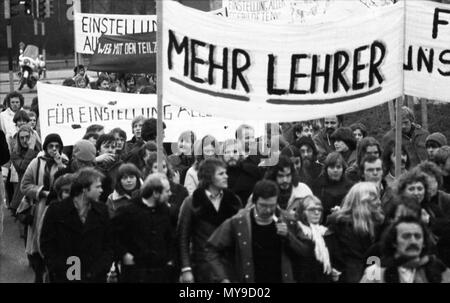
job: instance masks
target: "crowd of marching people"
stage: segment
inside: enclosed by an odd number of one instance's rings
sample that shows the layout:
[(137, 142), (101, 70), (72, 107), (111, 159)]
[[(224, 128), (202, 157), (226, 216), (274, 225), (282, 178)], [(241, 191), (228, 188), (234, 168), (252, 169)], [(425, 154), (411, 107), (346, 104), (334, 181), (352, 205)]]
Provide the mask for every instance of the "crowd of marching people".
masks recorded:
[[(389, 131), (379, 142), (361, 122), (344, 127), (341, 116), (327, 117), (321, 120), (295, 123), (289, 131), (273, 130), (258, 138), (251, 125), (240, 125), (233, 138), (220, 142), (212, 134), (199, 138), (191, 130), (183, 130), (173, 147), (163, 151), (162, 172), (158, 172), (156, 119), (139, 116), (130, 125), (134, 137), (128, 138), (123, 128), (107, 130), (101, 125), (91, 125), (84, 136), (72, 146), (64, 146), (64, 139), (54, 133), (41, 139), (37, 123), (39, 114), (35, 101), (30, 110), (23, 110), (24, 98), (18, 93), (10, 93), (4, 100), (4, 111), (0, 113), (0, 161), (4, 183), (0, 182), (0, 197), (22, 228), (25, 251), (35, 274), (35, 282), (182, 282), (250, 282), (273, 283), (290, 282), (337, 283), (360, 282), (372, 283), (393, 282), (450, 282), (450, 148), (443, 133), (430, 133), (416, 124), (412, 109), (402, 107), (402, 135), (401, 176), (395, 176), (395, 130)], [(98, 89), (133, 92), (139, 85), (136, 79), (110, 74), (95, 81)], [(76, 66), (74, 78), (65, 81), (64, 85), (86, 87), (90, 83), (82, 66)], [(68, 271), (71, 257), (80, 258), (80, 277), (72, 279)]]

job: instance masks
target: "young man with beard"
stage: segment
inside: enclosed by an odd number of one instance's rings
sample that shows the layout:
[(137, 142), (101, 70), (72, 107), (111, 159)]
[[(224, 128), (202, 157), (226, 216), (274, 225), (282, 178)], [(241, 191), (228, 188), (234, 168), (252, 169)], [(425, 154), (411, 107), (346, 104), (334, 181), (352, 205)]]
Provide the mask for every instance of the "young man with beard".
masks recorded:
[(227, 219), (236, 214), (242, 206), (240, 199), (234, 193), (227, 189), (228, 185), (228, 178), (225, 165), (221, 160), (214, 158), (207, 158), (200, 164), (198, 172), (199, 184), (198, 188), (189, 197), (185, 199), (181, 207), (178, 219), (177, 230), (180, 255), (181, 269), (180, 282), (184, 283), (201, 282), (210, 282), (213, 280), (209, 264), (205, 261), (207, 240), (217, 227)]
[[(45, 215), (40, 238), (40, 247), (51, 282), (79, 282), (102, 283), (106, 282), (106, 275), (113, 260), (112, 240), (109, 217), (106, 205), (98, 202), (102, 191), (102, 180), (104, 176), (93, 168), (83, 168), (76, 175), (70, 191), (70, 197), (58, 203), (51, 203)], [(70, 257), (77, 257), (81, 268), (74, 268)]]
[[(311, 189), (305, 184), (299, 181), (298, 175), (292, 162), (288, 156), (280, 156), (277, 164), (269, 169), (266, 174), (265, 179), (273, 181), (279, 186), (279, 194), (277, 198), (278, 205), (281, 209), (294, 214), (297, 208), (298, 200), (312, 194)], [(251, 207), (252, 201), (249, 202), (247, 207)]]
[(431, 254), (431, 240), (430, 233), (425, 225), (415, 217), (403, 217), (398, 220), (389, 227), (382, 240), (382, 244), (383, 256), (381, 264), (375, 264), (367, 268), (363, 277), (360, 283), (450, 283), (450, 271), (441, 261)]
[(297, 225), (295, 221), (288, 219), (278, 211), (278, 186), (274, 181), (262, 180), (255, 185), (252, 196), (253, 207), (249, 209), (244, 209), (221, 224), (208, 240), (208, 250), (206, 258), (210, 265), (214, 274), (215, 282), (266, 283), (294, 282), (291, 260), (311, 254), (313, 250), (312, 241), (296, 238)]
[(297, 146), (300, 151), (302, 166), (301, 171), (299, 176), (301, 181), (308, 185), (311, 189), (322, 171), (322, 166), (317, 160), (318, 152), (313, 140), (309, 137), (302, 137), (296, 141), (295, 146)]
[[(422, 161), (427, 160), (428, 157), (426, 148), (425, 147), (425, 141), (429, 134), (429, 132), (421, 127), (421, 126), (415, 123), (415, 117), (413, 111), (406, 106), (401, 107), (402, 115), (402, 145), (404, 145), (407, 152), (410, 158), (411, 166), (414, 167)], [(386, 133), (383, 138), (382, 142), (383, 150), (385, 147), (390, 141), (395, 141), (395, 128)]]
[(170, 282), (169, 278), (174, 265), (175, 249), (175, 240), (173, 235), (168, 202), (171, 194), (169, 182), (166, 175), (157, 173), (148, 176), (141, 188), (140, 195), (130, 201), (131, 204), (120, 209), (112, 221), (114, 228), (114, 233), (116, 240), (116, 254), (121, 264), (122, 273), (120, 278), (122, 282), (157, 283), (165, 283)]
[(334, 131), (341, 126), (342, 122), (342, 118), (338, 116), (332, 116), (324, 118), (324, 128), (317, 135), (313, 136), (313, 140), (315, 144), (318, 151), (318, 160), (322, 163), (325, 159), (327, 155), (335, 150), (334, 140), (330, 138)]

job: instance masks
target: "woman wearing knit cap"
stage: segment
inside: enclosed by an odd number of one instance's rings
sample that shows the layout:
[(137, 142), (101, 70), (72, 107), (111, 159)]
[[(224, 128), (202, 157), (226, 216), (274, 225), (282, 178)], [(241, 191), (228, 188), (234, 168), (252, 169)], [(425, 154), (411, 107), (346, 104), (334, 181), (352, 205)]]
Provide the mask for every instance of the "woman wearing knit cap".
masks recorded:
[(425, 144), (428, 156), (428, 160), (433, 161), (436, 153), (440, 147), (447, 145), (447, 138), (443, 134), (439, 132), (435, 132), (430, 135), (426, 138), (426, 140)]
[(357, 142), (353, 135), (353, 130), (349, 127), (340, 127), (330, 136), (334, 141), (335, 148), (337, 152), (338, 152), (342, 155), (348, 166), (352, 165), (356, 161), (357, 157), (356, 152)]
[(38, 154), (37, 158), (33, 159), (27, 168), (23, 177), (20, 188), (27, 199), (34, 207), (34, 215), (32, 224), (28, 228), (26, 248), (26, 252), (29, 258), (32, 267), (35, 273), (35, 282), (40, 284), (43, 280), (44, 266), (42, 257), (39, 253), (38, 247), (37, 228), (46, 205), (46, 200), (53, 185), (55, 175), (57, 171), (65, 168), (68, 161), (66, 156), (62, 154), (63, 142), (58, 134), (50, 134), (44, 139), (43, 151)]

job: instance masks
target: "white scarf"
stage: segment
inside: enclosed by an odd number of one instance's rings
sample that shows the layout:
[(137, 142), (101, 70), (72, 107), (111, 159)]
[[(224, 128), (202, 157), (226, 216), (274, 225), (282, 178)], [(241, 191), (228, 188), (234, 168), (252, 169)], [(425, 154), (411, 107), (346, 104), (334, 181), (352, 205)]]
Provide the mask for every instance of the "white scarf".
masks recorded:
[(298, 220), (298, 225), (302, 230), (305, 235), (315, 243), (315, 247), (314, 251), (316, 260), (317, 260), (323, 264), (323, 273), (328, 275), (332, 273), (332, 269), (330, 259), (329, 252), (324, 240), (323, 236), (327, 230), (327, 228), (323, 226), (316, 224), (312, 224), (308, 227), (299, 221)]

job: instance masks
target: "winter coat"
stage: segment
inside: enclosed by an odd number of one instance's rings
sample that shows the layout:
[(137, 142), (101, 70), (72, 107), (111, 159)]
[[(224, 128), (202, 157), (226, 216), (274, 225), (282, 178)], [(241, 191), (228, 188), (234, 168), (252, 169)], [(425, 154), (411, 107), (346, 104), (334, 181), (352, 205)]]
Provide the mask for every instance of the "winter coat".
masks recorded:
[(228, 178), (228, 188), (232, 191), (243, 201), (247, 201), (253, 190), (254, 185), (263, 178), (262, 172), (258, 166), (255, 162), (253, 157), (247, 157), (245, 160), (239, 161), (236, 167), (228, 167), (227, 170)]
[(375, 239), (372, 239), (369, 234), (363, 235), (356, 233), (353, 228), (352, 224), (349, 220), (344, 218), (338, 219), (334, 213), (328, 217), (328, 227), (332, 233), (332, 239), (330, 239), (330, 245), (329, 250), (333, 266), (342, 273), (338, 282), (351, 283), (356, 283), (360, 281), (366, 265), (366, 252), (374, 243)]
[(317, 133), (313, 138), (313, 140), (316, 146), (318, 152), (318, 156), (317, 158), (320, 163), (323, 163), (328, 154), (334, 151), (335, 151), (334, 142), (327, 134), (325, 129)]
[(171, 195), (168, 202), (169, 209), (172, 226), (175, 232), (176, 228), (179, 214), (181, 206), (183, 202), (189, 195), (187, 189), (181, 185), (170, 181), (170, 185)]
[(113, 218), (117, 213), (120, 207), (121, 208), (130, 205), (131, 196), (127, 195), (128, 194), (120, 195), (116, 190), (111, 194), (109, 195), (106, 204), (110, 218)]
[[(233, 282), (248, 283), (255, 283), (255, 270), (253, 261), (252, 240), (252, 227), (251, 218), (254, 207), (249, 209), (243, 209), (231, 218), (227, 219), (211, 236), (208, 241), (207, 255), (206, 257), (213, 271), (215, 282), (219, 282), (225, 279), (228, 279)], [(292, 269), (292, 260), (296, 258), (300, 258), (307, 255), (312, 254), (313, 245), (311, 241), (307, 240), (303, 241), (296, 237), (297, 231), (297, 223), (281, 215), (280, 220), (288, 224), (288, 236), (282, 240), (281, 267), (282, 280), (287, 283), (291, 282), (295, 282)], [(231, 269), (226, 267), (227, 262), (223, 262), (225, 251), (230, 251), (234, 253)]]
[(210, 281), (210, 273), (209, 269), (205, 264), (206, 251), (205, 250), (208, 238), (225, 220), (235, 215), (242, 206), (241, 202), (237, 196), (228, 190), (224, 190), (222, 199), (219, 210), (217, 212), (206, 194), (204, 189), (196, 189), (194, 193), (184, 200), (180, 210), (177, 227), (177, 234), (180, 256), (181, 268), (191, 267), (193, 269), (195, 281), (200, 282), (206, 282)]
[(321, 200), (323, 208), (323, 217), (326, 218), (330, 214), (333, 207), (341, 205), (342, 201), (352, 186), (351, 182), (348, 181), (345, 177), (340, 180), (342, 181), (336, 182), (331, 180), (325, 175), (321, 175), (313, 188), (313, 194)]
[(56, 164), (52, 165), (49, 172), (49, 183), (48, 188), (44, 188), (44, 184), (46, 161), (45, 154), (44, 152), (40, 152), (37, 157), (32, 160), (28, 166), (21, 181), (20, 189), (25, 196), (35, 205), (33, 223), (28, 228), (26, 248), (26, 253), (30, 255), (39, 252), (38, 241), (37, 234), (38, 236), (38, 227), (42, 218), (46, 205), (46, 199), (40, 199), (39, 194), (42, 190), (50, 191), (53, 185), (55, 175), (59, 169)]
[[(416, 124), (412, 124), (411, 138), (402, 133), (402, 145), (404, 145), (410, 159), (410, 166), (414, 167), (422, 161), (429, 159), (425, 145), (429, 132), (421, 127), (421, 126)], [(382, 140), (382, 145), (384, 149), (388, 143), (395, 140), (395, 128), (386, 133)]]
[(40, 241), (41, 252), (43, 256), (52, 282), (69, 282), (65, 274), (71, 265), (67, 265), (69, 258), (73, 256), (78, 257), (81, 265), (81, 282), (104, 282), (113, 260), (112, 237), (110, 222), (107, 208), (104, 204), (96, 202), (91, 202), (91, 207), (87, 216), (86, 222), (83, 224), (76, 209), (72, 198), (69, 198), (59, 203), (53, 203), (49, 206), (44, 219)]
[[(39, 152), (37, 149), (32, 150), (28, 149), (21, 149), (20, 153), (17, 149), (12, 152), (11, 157), (11, 161), (18, 175), (19, 184), (20, 183), (26, 170), (28, 166), (34, 158), (36, 158)], [(21, 188), (17, 188), (14, 193), (11, 203), (11, 208), (16, 209), (19, 205), (24, 195), (20, 189)]]
[(185, 182), (186, 174), (188, 169), (194, 164), (195, 160), (196, 159), (192, 156), (178, 155), (173, 154), (173, 155), (168, 156), (168, 161), (172, 166), (173, 170), (178, 172), (180, 176), (180, 184), (184, 184)]
[(7, 140), (6, 142), (6, 137), (3, 131), (1, 129), (0, 132), (0, 166), (1, 166), (7, 163), (10, 159), (10, 155)]
[(107, 200), (109, 195), (113, 192), (116, 184), (118, 169), (123, 162), (120, 160), (118, 160), (112, 163), (103, 163), (97, 164), (95, 168), (104, 174), (105, 177), (102, 182), (102, 187), (103, 191), (99, 199), (100, 202), (106, 203)]
[(173, 261), (175, 253), (175, 241), (170, 220), (170, 211), (167, 204), (159, 204), (154, 207), (149, 207), (144, 204), (141, 197), (136, 197), (130, 201), (130, 204), (120, 209), (117, 214), (112, 220), (115, 242), (115, 256), (120, 261), (127, 252), (134, 256), (135, 268), (146, 269), (162, 269), (166, 267), (169, 261)]

